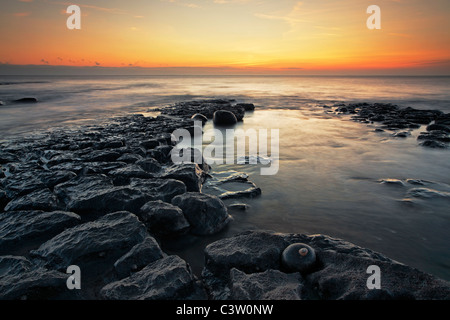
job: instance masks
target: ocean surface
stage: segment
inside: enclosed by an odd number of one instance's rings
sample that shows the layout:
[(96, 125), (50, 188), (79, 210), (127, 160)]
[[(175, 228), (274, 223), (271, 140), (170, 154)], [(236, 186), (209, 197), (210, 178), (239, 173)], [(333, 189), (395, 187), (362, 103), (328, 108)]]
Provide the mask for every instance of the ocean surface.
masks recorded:
[[(234, 219), (227, 229), (217, 235), (164, 244), (166, 250), (178, 254), (187, 260), (196, 272), (200, 272), (203, 262), (203, 248), (210, 242), (248, 229), (263, 229), (285, 232), (313, 234), (327, 234), (382, 253), (393, 259), (450, 281), (450, 197), (417, 199), (409, 195), (408, 191), (419, 186), (407, 182), (408, 178), (425, 182), (425, 187), (443, 193), (450, 192), (450, 150), (437, 150), (420, 147), (416, 139), (424, 127), (413, 131), (411, 136), (405, 139), (393, 139), (388, 132), (374, 132), (374, 125), (352, 122), (348, 116), (328, 114), (322, 106), (340, 102), (386, 102), (423, 109), (436, 109), (450, 113), (450, 77), (304, 77), (246, 76), (122, 77), (38, 77), (0, 76), (0, 141), (56, 128), (82, 125), (106, 121), (112, 117), (132, 113), (153, 114), (152, 109), (187, 100), (215, 98), (225, 98), (254, 103), (257, 107), (236, 127), (242, 129), (280, 129), (279, 172), (272, 176), (260, 175), (260, 166), (230, 164), (213, 166), (213, 171), (234, 170), (244, 172), (263, 190), (260, 198), (239, 201), (250, 205), (249, 211), (231, 211)], [(25, 97), (35, 97), (40, 101), (36, 104), (17, 104), (12, 101)], [(380, 184), (381, 179), (402, 179), (403, 185)], [(213, 129), (213, 124), (207, 123), (204, 130)]]

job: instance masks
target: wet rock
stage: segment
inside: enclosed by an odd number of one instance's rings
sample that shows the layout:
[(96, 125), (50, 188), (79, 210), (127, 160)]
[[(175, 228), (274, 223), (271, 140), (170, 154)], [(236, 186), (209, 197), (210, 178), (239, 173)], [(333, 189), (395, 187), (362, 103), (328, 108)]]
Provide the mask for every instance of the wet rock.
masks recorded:
[(31, 97), (24, 97), (26, 98), (22, 98), (12, 101), (15, 103), (36, 103), (38, 102), (37, 98)]
[(192, 273), (188, 264), (183, 260), (177, 256), (170, 256), (159, 260), (150, 264), (143, 269), (120, 281), (114, 282), (107, 285), (101, 290), (101, 295), (104, 299), (111, 300), (185, 300), (206, 298), (204, 292), (198, 289), (195, 277)]
[[(186, 193), (186, 188), (185, 184), (181, 181), (172, 179), (149, 179), (145, 180), (141, 179), (133, 178), (130, 181), (130, 187), (138, 190), (149, 197), (149, 201), (153, 201), (160, 200), (166, 202), (170, 202), (175, 196)], [(140, 206), (144, 205), (144, 203)]]
[(160, 141), (159, 141), (156, 139), (149, 139), (151, 140), (147, 140), (141, 143), (140, 146), (147, 150), (156, 148), (156, 147), (160, 146)]
[(17, 197), (12, 200), (5, 206), (4, 210), (7, 211), (30, 210), (35, 210), (52, 211), (58, 209), (57, 200), (56, 196), (47, 188), (44, 189), (36, 190), (29, 193), (25, 195)]
[(147, 172), (152, 173), (157, 173), (161, 171), (163, 169), (162, 168), (158, 161), (152, 158), (150, 158), (146, 159), (140, 160), (136, 162), (136, 165), (140, 166), (141, 168)]
[(433, 189), (427, 188), (415, 188), (408, 190), (408, 195), (413, 197), (420, 198), (426, 198), (424, 199), (431, 198), (445, 198), (450, 199), (450, 192), (438, 191)]
[(438, 131), (442, 131), (448, 133), (450, 133), (450, 127), (449, 125), (439, 124), (432, 124), (426, 127), (427, 131), (433, 131), (437, 130)]
[(110, 150), (104, 149), (106, 150), (95, 150), (83, 156), (84, 160), (84, 161), (91, 162), (112, 162), (117, 160), (121, 155), (122, 154), (116, 151)]
[(281, 257), (282, 259), (282, 265), (287, 271), (292, 272), (296, 272), (305, 273), (309, 272), (315, 268), (316, 264), (316, 257), (315, 250), (309, 246), (305, 244), (301, 243), (296, 243), (288, 246), (283, 252)]
[(145, 171), (139, 166), (135, 164), (130, 164), (128, 166), (112, 170), (107, 174), (113, 179), (113, 183), (116, 185), (125, 185), (129, 183), (131, 178), (133, 178), (148, 179), (153, 177), (152, 175)]
[(124, 162), (130, 164), (132, 164), (143, 160), (143, 158), (141, 155), (130, 153), (125, 153), (116, 160), (119, 162)]
[(171, 152), (173, 147), (169, 145), (161, 145), (151, 150), (147, 153), (147, 156), (153, 158), (162, 163), (167, 163), (171, 162)]
[(405, 186), (405, 184), (402, 180), (396, 179), (392, 179), (388, 178), (390, 179), (382, 179), (378, 181), (381, 184), (389, 185), (393, 186), (397, 186), (401, 187)]
[(165, 256), (156, 240), (152, 236), (147, 236), (142, 243), (135, 245), (131, 250), (121, 257), (114, 263), (114, 267), (119, 279), (122, 279), (129, 276), (133, 273), (138, 271), (142, 269), (149, 264)]
[(70, 265), (77, 265), (81, 268), (87, 263), (98, 263), (109, 258), (115, 261), (129, 251), (137, 244), (142, 243), (147, 236), (147, 232), (145, 226), (140, 222), (136, 216), (128, 212), (121, 211), (109, 214), (102, 217), (94, 221), (85, 223), (65, 230), (53, 238), (42, 244), (38, 249), (31, 252), (31, 254), (37, 264), (49, 268), (60, 270), (64, 270)]
[(198, 164), (194, 163), (188, 163), (186, 164), (182, 164), (174, 165), (168, 168), (163, 176), (163, 178), (179, 180), (183, 182), (186, 186), (188, 192), (200, 192), (203, 184), (206, 178), (205, 172), (200, 168)]
[(234, 203), (227, 206), (228, 210), (245, 211), (246, 211), (251, 207), (247, 204), (243, 203)]
[(206, 123), (208, 120), (209, 119), (205, 116), (201, 114), (197, 113), (198, 114), (195, 114), (190, 118), (195, 121), (199, 121), (202, 122), (202, 125), (206, 124)]
[(248, 180), (248, 175), (245, 173), (233, 171), (226, 171), (222, 172), (214, 172), (210, 174), (210, 178), (207, 179), (203, 186), (202, 192), (209, 194), (214, 195), (224, 200), (229, 199), (244, 198), (242, 197), (253, 198), (259, 196), (261, 193), (261, 189), (252, 182)]
[(183, 234), (188, 230), (190, 226), (184, 215), (182, 210), (178, 207), (162, 201), (152, 201), (145, 204), (140, 210), (139, 216), (152, 234), (165, 237)]
[(447, 145), (444, 143), (438, 141), (430, 140), (425, 140), (424, 142), (420, 143), (420, 145), (426, 147), (439, 149), (443, 149), (447, 148)]
[(230, 299), (235, 300), (301, 300), (302, 278), (300, 274), (286, 274), (276, 270), (270, 270), (260, 273), (247, 274), (234, 268), (230, 271)]
[(219, 110), (214, 113), (213, 120), (214, 124), (220, 126), (230, 126), (235, 125), (238, 121), (235, 114), (229, 111), (225, 110)]
[(234, 106), (239, 107), (245, 108), (243, 109), (246, 111), (254, 111), (255, 109), (255, 105), (252, 103), (239, 103)]
[(68, 228), (76, 225), (80, 223), (81, 219), (76, 213), (57, 211), (52, 212), (36, 211), (11, 211), (0, 214), (0, 254), (12, 253), (20, 246), (28, 247), (42, 243)]
[(209, 235), (217, 233), (225, 227), (230, 222), (230, 217), (228, 214), (227, 209), (223, 202), (218, 198), (213, 196), (194, 192), (189, 192), (173, 198), (172, 204), (182, 209), (184, 215), (191, 226), (191, 233), (198, 235)]
[(3, 300), (50, 299), (57, 297), (62, 291), (67, 290), (66, 284), (67, 278), (67, 274), (36, 267), (28, 260), (24, 257), (16, 256), (0, 256), (0, 299)]
[(5, 178), (3, 182), (4, 189), (8, 197), (12, 199), (13, 198), (24, 195), (36, 190), (45, 188), (45, 186), (42, 182), (38, 177), (39, 174), (35, 172), (28, 172), (22, 173), (14, 174)]
[(322, 235), (309, 236), (298, 234), (283, 234), (266, 231), (248, 231), (230, 238), (217, 241), (207, 246), (205, 250), (205, 267), (202, 273), (204, 282), (213, 299), (229, 299), (230, 295), (226, 288), (230, 282), (229, 270), (235, 268), (248, 274), (252, 274), (271, 269), (282, 271), (281, 259), (282, 253), (288, 246), (297, 243), (304, 243), (316, 251), (317, 266), (304, 276), (301, 299), (368, 299), (371, 295), (366, 285), (368, 276), (366, 270), (371, 265), (379, 265), (383, 275), (383, 289), (391, 292), (394, 299), (406, 297), (417, 299), (448, 299), (450, 295), (450, 283), (424, 273), (418, 270), (398, 263), (378, 253), (341, 240)]
[(39, 178), (48, 188), (52, 189), (57, 185), (63, 183), (72, 179), (76, 177), (76, 174), (71, 171), (60, 170), (56, 171), (51, 171), (43, 173)]

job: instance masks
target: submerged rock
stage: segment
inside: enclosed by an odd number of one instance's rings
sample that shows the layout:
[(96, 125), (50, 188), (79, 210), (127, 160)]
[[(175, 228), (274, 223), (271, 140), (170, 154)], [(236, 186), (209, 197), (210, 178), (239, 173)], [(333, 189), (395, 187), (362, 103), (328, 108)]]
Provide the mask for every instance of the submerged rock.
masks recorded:
[(13, 101), (13, 102), (18, 103), (37, 103), (38, 101), (38, 99), (33, 97), (24, 97), (26, 98), (21, 98)]
[(186, 193), (176, 197), (172, 200), (172, 204), (182, 209), (184, 215), (191, 226), (191, 233), (198, 235), (209, 235), (214, 234), (220, 231), (229, 223), (230, 219), (227, 209), (223, 202), (219, 198), (201, 193), (191, 192)]
[(151, 201), (145, 204), (140, 210), (139, 216), (151, 233), (157, 235), (165, 237), (183, 234), (189, 229), (190, 225), (180, 208), (165, 202), (158, 200), (160, 201)]

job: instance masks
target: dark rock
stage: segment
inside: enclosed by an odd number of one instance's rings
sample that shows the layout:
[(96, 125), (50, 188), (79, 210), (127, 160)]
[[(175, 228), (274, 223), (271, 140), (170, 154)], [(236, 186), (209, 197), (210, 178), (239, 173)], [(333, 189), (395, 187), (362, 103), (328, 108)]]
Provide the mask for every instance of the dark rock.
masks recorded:
[(205, 123), (206, 125), (206, 123), (208, 120), (209, 119), (205, 116), (201, 114), (197, 113), (198, 114), (194, 114), (191, 118), (192, 120), (197, 121), (201, 121), (203, 126)]
[(228, 210), (245, 211), (246, 211), (251, 207), (247, 204), (241, 203), (234, 203), (227, 206)]
[(159, 141), (156, 139), (151, 139), (146, 141), (145, 141), (140, 144), (140, 146), (147, 150), (156, 148), (156, 147), (160, 146), (160, 141)]
[(149, 151), (147, 154), (149, 157), (153, 158), (162, 163), (166, 163), (171, 161), (171, 152), (173, 147), (169, 145), (161, 145)]
[(67, 290), (66, 283), (68, 276), (63, 273), (35, 267), (31, 262), (24, 257), (16, 256), (0, 256), (0, 300), (18, 300), (51, 299), (57, 297), (62, 291)]
[(12, 102), (19, 103), (36, 103), (38, 102), (37, 98), (31, 97), (25, 97), (27, 98), (23, 98), (15, 100)]
[(116, 160), (119, 162), (124, 162), (130, 164), (132, 164), (143, 160), (143, 158), (141, 155), (130, 153), (125, 153)]
[(427, 131), (436, 131), (434, 130), (442, 131), (448, 133), (450, 133), (450, 127), (449, 125), (439, 124), (432, 124), (426, 127)]
[(115, 169), (109, 172), (109, 176), (112, 178), (115, 185), (124, 185), (129, 183), (131, 178), (133, 178), (148, 179), (153, 177), (152, 175), (145, 171), (139, 166), (135, 164), (131, 164), (129, 165), (121, 168)]
[[(237, 106), (235, 107), (240, 107), (244, 108), (245, 111), (254, 111), (255, 109), (255, 107), (253, 103), (239, 103), (235, 105)], [(326, 107), (325, 105), (324, 107)]]
[(31, 245), (39, 244), (49, 239), (68, 228), (80, 223), (81, 219), (78, 215), (70, 212), (54, 211), (55, 212), (32, 211), (13, 211), (0, 214), (0, 254), (11, 253), (19, 246), (29, 247)]
[(36, 210), (51, 211), (58, 209), (57, 200), (56, 196), (47, 188), (44, 189), (36, 190), (29, 193), (25, 195), (17, 197), (12, 200), (5, 206), (4, 210), (7, 211), (32, 210)]
[(286, 274), (276, 270), (270, 270), (260, 273), (247, 274), (234, 268), (230, 271), (230, 299), (233, 300), (288, 300), (301, 300), (302, 278), (300, 274)]
[(347, 242), (322, 235), (309, 236), (298, 234), (285, 234), (263, 231), (249, 231), (230, 238), (217, 241), (207, 246), (205, 250), (205, 267), (202, 273), (204, 282), (213, 299), (226, 299), (230, 297), (226, 289), (230, 280), (229, 272), (233, 267), (247, 273), (255, 273), (270, 269), (281, 270), (281, 253), (290, 245), (296, 243), (303, 243), (315, 249), (317, 264), (313, 271), (305, 275), (302, 290), (302, 299), (367, 299), (370, 295), (366, 284), (368, 277), (367, 268), (372, 265), (378, 265), (382, 271), (382, 289), (391, 292), (394, 298), (435, 299), (450, 299), (450, 284), (443, 280), (439, 279), (415, 269), (398, 263), (376, 252), (362, 248)]
[(447, 148), (447, 145), (444, 143), (432, 140), (427, 140), (423, 142), (419, 145), (426, 147), (432, 148), (443, 149)]
[(114, 282), (107, 285), (101, 290), (101, 295), (104, 299), (111, 300), (175, 300), (206, 299), (205, 293), (195, 287), (198, 286), (189, 266), (186, 262), (177, 256), (170, 256), (159, 260), (150, 264), (140, 271), (135, 273), (131, 276), (120, 281)]
[(151, 233), (161, 236), (169, 236), (182, 234), (188, 230), (190, 226), (181, 209), (168, 203), (161, 201), (152, 201), (145, 204), (140, 210), (139, 216)]
[(396, 179), (383, 179), (379, 180), (379, 183), (382, 184), (394, 186), (404, 187), (405, 185), (405, 184), (402, 180)]
[(117, 160), (121, 155), (119, 152), (105, 149), (106, 150), (95, 150), (87, 154), (83, 157), (85, 161), (90, 162), (112, 162)]
[(224, 110), (219, 110), (214, 113), (213, 120), (214, 124), (220, 126), (228, 126), (235, 125), (238, 121), (235, 114), (230, 111)]
[(149, 196), (149, 201), (160, 200), (166, 202), (170, 202), (175, 196), (186, 193), (186, 188), (185, 184), (181, 181), (172, 179), (150, 179), (146, 180), (134, 178), (130, 179), (130, 188), (136, 189)]
[(205, 172), (200, 168), (198, 164), (191, 163), (184, 164), (174, 165), (168, 168), (162, 178), (174, 179), (182, 181), (186, 185), (187, 191), (192, 192), (200, 192), (203, 184), (206, 178)]
[(303, 274), (309, 272), (315, 268), (316, 262), (316, 257), (315, 250), (309, 246), (305, 244), (301, 243), (296, 243), (288, 246), (283, 252), (281, 257), (282, 261), (282, 265), (287, 271), (292, 272), (299, 272)]
[(26, 173), (14, 174), (5, 178), (3, 182), (4, 189), (7, 196), (11, 199), (20, 196), (25, 195), (31, 192), (36, 190), (45, 188), (45, 186), (39, 178), (37, 172), (28, 172)]
[(413, 197), (420, 198), (426, 198), (424, 199), (431, 198), (445, 198), (450, 199), (450, 192), (438, 191), (433, 189), (427, 188), (415, 188), (408, 190), (408, 195)]
[(52, 189), (57, 185), (63, 183), (72, 179), (76, 177), (75, 173), (71, 171), (60, 170), (58, 171), (51, 171), (43, 173), (39, 178), (48, 188)]
[(38, 265), (59, 270), (64, 270), (70, 265), (76, 264), (82, 268), (85, 263), (93, 263), (110, 258), (115, 261), (129, 251), (137, 244), (142, 243), (144, 239), (148, 236), (145, 226), (140, 222), (136, 216), (128, 212), (121, 212), (110, 213), (94, 221), (86, 223), (67, 229), (53, 238), (42, 244), (38, 249), (31, 252), (32, 256)]
[(114, 267), (119, 278), (122, 279), (129, 276), (133, 273), (138, 271), (142, 269), (149, 264), (155, 261), (164, 257), (164, 254), (161, 250), (156, 240), (152, 236), (147, 236), (142, 243), (136, 245), (127, 253), (121, 257), (114, 263)]
[(4, 209), (4, 208), (10, 200), (7, 196), (5, 191), (1, 189), (0, 190), (0, 211), (3, 211)]
[(228, 214), (227, 209), (223, 202), (218, 198), (213, 196), (194, 192), (189, 192), (174, 198), (173, 197), (172, 204), (182, 209), (184, 215), (190, 224), (192, 233), (198, 235), (208, 235), (216, 233), (223, 229), (230, 221), (230, 217)]
[(152, 173), (157, 173), (161, 171), (163, 169), (162, 168), (158, 161), (152, 158), (147, 158), (149, 159), (144, 159), (136, 162), (136, 165), (140, 166), (141, 168), (147, 172)]
[(4, 164), (12, 162), (14, 162), (18, 161), (18, 157), (14, 154), (9, 152), (7, 152), (0, 150), (0, 164)]

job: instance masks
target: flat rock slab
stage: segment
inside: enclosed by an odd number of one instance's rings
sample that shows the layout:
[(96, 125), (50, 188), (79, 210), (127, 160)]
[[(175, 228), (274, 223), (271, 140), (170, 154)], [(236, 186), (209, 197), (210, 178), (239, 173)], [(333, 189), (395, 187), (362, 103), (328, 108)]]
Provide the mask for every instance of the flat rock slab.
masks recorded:
[[(249, 274), (259, 273), (265, 270), (278, 270), (287, 274), (281, 264), (281, 255), (285, 248), (294, 243), (305, 243), (315, 250), (317, 258), (316, 266), (303, 275), (304, 280), (301, 295), (301, 299), (378, 299), (382, 298), (393, 299), (450, 299), (450, 283), (394, 261), (374, 251), (357, 246), (348, 242), (323, 235), (310, 236), (298, 234), (283, 234), (267, 231), (250, 231), (209, 244), (205, 250), (205, 268), (202, 273), (204, 282), (214, 299), (229, 299), (230, 270), (234, 268)], [(366, 285), (368, 277), (367, 270), (370, 265), (378, 265), (381, 270), (381, 290), (369, 290)]]
[(85, 223), (72, 228), (67, 229), (53, 238), (42, 244), (38, 249), (31, 252), (36, 261), (39, 265), (58, 270), (64, 270), (70, 265), (82, 263), (87, 261), (92, 262), (104, 260), (109, 257), (118, 258), (126, 253), (137, 244), (141, 243), (147, 236), (147, 232), (145, 226), (140, 222), (136, 216), (128, 212), (121, 212), (110, 213), (94, 221)]
[(182, 259), (177, 256), (171, 256), (158, 260), (150, 264), (140, 271), (125, 279), (106, 285), (101, 291), (101, 295), (104, 299), (111, 300), (175, 300), (198, 299), (205, 298), (205, 296), (197, 287), (196, 280), (188, 264)]
[(42, 243), (68, 228), (76, 225), (81, 222), (81, 218), (74, 213), (58, 211), (51, 212), (37, 211), (13, 211), (0, 214), (0, 254), (11, 253), (20, 246)]

